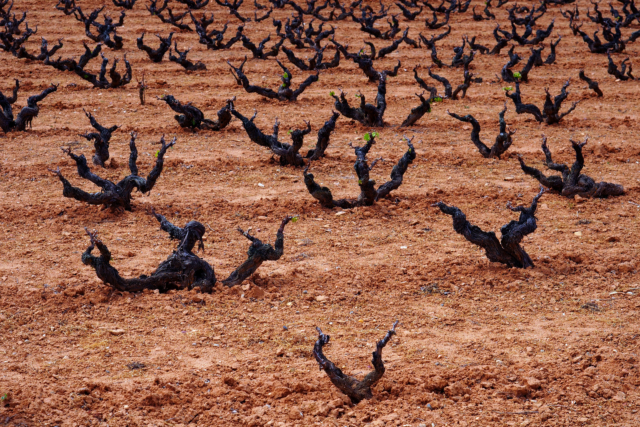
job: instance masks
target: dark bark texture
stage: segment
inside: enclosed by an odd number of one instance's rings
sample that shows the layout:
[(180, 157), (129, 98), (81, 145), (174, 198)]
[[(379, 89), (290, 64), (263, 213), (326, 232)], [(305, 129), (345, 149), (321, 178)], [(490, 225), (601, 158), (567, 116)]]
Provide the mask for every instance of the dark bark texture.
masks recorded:
[(188, 71), (197, 71), (206, 70), (206, 65), (198, 60), (196, 63), (194, 63), (186, 58), (190, 50), (190, 48), (183, 51), (179, 51), (177, 44), (177, 40), (174, 43), (174, 50), (178, 56), (174, 56), (171, 48), (169, 51), (169, 60), (176, 63), (180, 65)]
[(605, 198), (611, 196), (619, 196), (625, 193), (622, 185), (603, 182), (596, 183), (591, 177), (580, 173), (584, 166), (584, 158), (582, 150), (587, 141), (580, 143), (571, 140), (572, 146), (575, 152), (576, 160), (570, 169), (566, 164), (556, 163), (553, 162), (551, 153), (547, 145), (547, 139), (543, 135), (542, 149), (545, 155), (545, 159), (544, 163), (546, 167), (554, 171), (561, 172), (560, 176), (556, 175), (546, 176), (539, 170), (526, 165), (521, 156), (519, 159), (522, 170), (528, 175), (532, 176), (544, 186), (548, 188), (552, 191), (560, 194), (565, 197), (572, 198), (577, 195), (584, 198)]
[(534, 198), (530, 207), (512, 207), (509, 202), (506, 207), (515, 212), (521, 212), (518, 221), (511, 221), (500, 229), (502, 236), (500, 242), (494, 232), (486, 232), (468, 222), (464, 213), (456, 207), (447, 205), (443, 202), (439, 202), (433, 205), (446, 214), (452, 216), (454, 230), (465, 237), (470, 242), (484, 249), (487, 257), (490, 261), (505, 264), (509, 267), (525, 268), (534, 266), (533, 261), (520, 245), (523, 238), (535, 231), (537, 227), (535, 215), (538, 200), (544, 192), (543, 188)]
[(334, 94), (330, 95), (335, 99), (335, 107), (338, 112), (344, 116), (359, 122), (365, 126), (376, 127), (384, 127), (383, 117), (387, 107), (386, 100), (386, 75), (380, 72), (380, 77), (378, 85), (378, 92), (376, 98), (376, 105), (367, 103), (364, 94), (359, 93), (356, 95), (360, 100), (360, 106), (356, 108), (351, 107), (346, 97), (345, 93), (341, 92), (339, 97)]
[(306, 71), (321, 70), (338, 67), (340, 60), (340, 51), (337, 50), (333, 58), (330, 62), (323, 62), (325, 46), (321, 49), (317, 49), (315, 54), (308, 62), (308, 64), (303, 60), (296, 57), (293, 51), (283, 46), (282, 50), (285, 54), (291, 63), (301, 70)]
[[(101, 43), (114, 50), (120, 50), (123, 46), (123, 38), (117, 35), (117, 28), (124, 25), (124, 19), (126, 15), (125, 11), (122, 10), (118, 21), (113, 21), (113, 19), (107, 15), (103, 15), (104, 21), (102, 24), (95, 21), (99, 17), (95, 10), (86, 19), (82, 20), (85, 25), (85, 33), (88, 38), (97, 43)], [(96, 30), (98, 34), (93, 34), (92, 29)], [(99, 11), (103, 9), (95, 9)]]
[(110, 154), (109, 153), (110, 140), (113, 132), (119, 128), (115, 125), (109, 128), (100, 125), (94, 117), (90, 113), (83, 109), (92, 126), (97, 132), (86, 133), (78, 135), (90, 141), (93, 141), (95, 153), (92, 159), (94, 164), (101, 167), (105, 168), (105, 163), (109, 158)]
[(450, 12), (445, 12), (445, 16), (443, 21), (439, 21), (438, 17), (435, 12), (436, 11), (432, 12), (432, 19), (431, 21), (427, 20), (425, 22), (425, 26), (430, 29), (438, 29), (448, 24), (450, 16)]
[[(251, 141), (263, 147), (269, 148), (274, 155), (278, 156), (280, 166), (290, 165), (295, 167), (304, 166), (304, 160), (302, 156), (299, 152), (304, 142), (304, 137), (311, 132), (310, 122), (306, 122), (306, 128), (293, 130), (289, 132), (292, 140), (291, 144), (281, 142), (278, 140), (279, 126), (280, 124), (277, 118), (273, 127), (273, 135), (267, 135), (257, 128), (254, 122), (257, 112), (249, 119), (236, 110), (234, 109), (230, 112), (241, 121), (248, 136)], [(324, 153), (328, 145), (331, 132), (335, 129), (335, 125), (338, 114), (334, 112), (330, 120), (325, 123), (318, 133), (318, 138), (315, 149), (309, 151), (307, 156), (315, 160), (319, 158), (324, 157)]]
[(309, 160), (309, 161), (318, 160), (321, 158), (325, 157), (325, 152), (329, 144), (331, 133), (335, 130), (336, 122), (340, 114), (336, 112), (332, 112), (332, 115), (330, 119), (324, 123), (323, 127), (318, 131), (316, 146), (314, 149), (309, 150), (306, 156)]
[(413, 12), (401, 4), (403, 3), (396, 3), (396, 6), (401, 9), (403, 15), (407, 20), (412, 21), (423, 11), (423, 7), (420, 7), (418, 11)]
[(260, 59), (264, 60), (270, 57), (276, 57), (285, 39), (283, 38), (275, 44), (269, 49), (265, 49), (266, 43), (270, 41), (270, 35), (261, 41), (257, 47), (250, 39), (243, 35), (242, 34), (241, 39), (244, 48), (248, 50), (252, 53), (254, 59)]
[(164, 38), (157, 34), (156, 35), (160, 41), (160, 45), (156, 50), (144, 44), (144, 40), (145, 33), (143, 32), (141, 36), (137, 40), (137, 45), (138, 49), (145, 51), (151, 60), (156, 63), (160, 63), (166, 53), (170, 49), (172, 38), (174, 33), (172, 31), (168, 37)]
[(424, 98), (424, 94), (415, 94), (420, 99), (421, 103), (416, 107), (412, 108), (410, 113), (400, 126), (401, 127), (405, 127), (412, 126), (426, 114), (431, 112), (431, 105), (435, 97), (435, 92), (432, 92), (430, 97), (427, 99)]
[(560, 94), (556, 95), (552, 101), (548, 88), (545, 88), (546, 97), (542, 111), (536, 106), (532, 104), (524, 104), (521, 99), (520, 82), (515, 82), (516, 90), (514, 93), (506, 92), (506, 96), (512, 100), (516, 108), (516, 114), (522, 114), (527, 113), (533, 115), (537, 122), (544, 122), (549, 125), (559, 123), (564, 117), (572, 112), (576, 107), (579, 101), (574, 102), (570, 108), (565, 113), (560, 113), (561, 106), (569, 94), (566, 89), (571, 84), (569, 79), (563, 86)]
[(209, 0), (175, 0), (185, 5), (191, 10), (197, 10), (202, 8), (208, 5), (209, 4)]
[[(399, 61), (393, 70), (387, 70), (380, 72), (373, 67), (373, 62), (375, 58), (363, 52), (365, 50), (360, 50), (357, 54), (349, 53), (347, 49), (348, 45), (344, 46), (340, 44), (333, 39), (330, 40), (342, 54), (346, 58), (351, 60), (358, 65), (358, 66), (368, 78), (370, 82), (380, 82), (381, 75), (394, 77), (397, 76), (398, 71), (401, 66), (401, 62)], [(375, 51), (372, 51), (372, 55), (375, 55)]]
[(229, 24), (225, 24), (221, 30), (212, 29), (210, 32), (207, 27), (213, 23), (213, 13), (210, 18), (207, 18), (205, 13), (199, 21), (191, 12), (191, 18), (195, 26), (195, 30), (199, 37), (199, 42), (207, 47), (207, 49), (214, 50), (223, 50), (228, 49), (236, 43), (241, 40), (242, 34), (244, 29), (243, 25), (238, 26), (236, 35), (225, 42), (224, 37)]
[(363, 380), (359, 380), (353, 377), (344, 374), (334, 363), (327, 359), (323, 352), (323, 347), (329, 343), (330, 336), (323, 334), (319, 327), (316, 328), (319, 335), (313, 349), (313, 354), (319, 365), (320, 369), (325, 371), (331, 381), (337, 388), (351, 399), (352, 403), (356, 404), (363, 400), (372, 398), (373, 396), (371, 388), (381, 379), (385, 372), (385, 368), (382, 358), (382, 350), (396, 333), (395, 329), (398, 324), (397, 320), (391, 328), (381, 340), (377, 342), (376, 349), (372, 354), (372, 359), (371, 363), (375, 369), (365, 376)]
[[(90, 232), (85, 229), (90, 238), (91, 245), (85, 250), (81, 257), (83, 264), (90, 266), (95, 270), (98, 278), (108, 285), (119, 291), (134, 292), (138, 292), (147, 289), (158, 289), (164, 291), (175, 288), (183, 288), (182, 283), (186, 280), (181, 271), (169, 271), (165, 268), (160, 272), (154, 272), (151, 276), (143, 275), (138, 278), (126, 279), (121, 276), (116, 268), (110, 264), (112, 257), (111, 253), (106, 245), (99, 239), (96, 232)], [(169, 260), (165, 261), (177, 265), (188, 263), (192, 260), (192, 256), (199, 259), (195, 254), (190, 254), (185, 250), (182, 251), (178, 250)], [(99, 256), (94, 256), (92, 253), (96, 246), (99, 252)]]
[[(27, 12), (23, 12), (21, 17), (17, 18), (15, 12), (14, 14), (10, 13), (13, 6), (13, 0), (5, 12), (4, 6), (9, 2), (5, 0), (4, 4), (0, 3), (0, 27), (4, 27), (4, 31), (0, 31), (0, 49), (9, 52), (15, 56), (19, 56), (19, 52), (25, 50), (22, 46), (31, 36), (37, 33), (37, 26), (35, 30), (31, 29), (26, 21)], [(25, 23), (25, 29), (20, 28), (23, 22)]]
[(613, 76), (617, 79), (623, 81), (631, 80), (635, 80), (635, 78), (632, 74), (632, 64), (630, 63), (627, 64), (627, 61), (629, 61), (629, 57), (625, 58), (620, 65), (620, 69), (616, 66), (611, 57), (610, 53), (608, 53), (608, 73)]
[(472, 50), (480, 52), (480, 54), (485, 54), (489, 53), (490, 50), (486, 46), (475, 43), (476, 37), (475, 35), (470, 41), (467, 37), (467, 42)]
[[(53, 61), (48, 58), (45, 60), (45, 64), (64, 71), (72, 71), (84, 80), (89, 82), (95, 87), (103, 89), (122, 87), (130, 82), (132, 77), (132, 67), (124, 54), (123, 58), (125, 65), (125, 72), (122, 76), (117, 70), (118, 59), (114, 59), (112, 66), (109, 71), (110, 82), (106, 77), (109, 60), (101, 53), (101, 44), (98, 44), (93, 51), (85, 44), (85, 52), (80, 58), (78, 62), (73, 59), (61, 60)], [(86, 70), (85, 67), (91, 59), (96, 58), (98, 54), (102, 57), (102, 62), (99, 74), (95, 74)]]
[(448, 26), (447, 30), (446, 30), (442, 33), (438, 35), (432, 35), (430, 39), (428, 39), (421, 34), (419, 36), (422, 43), (426, 49), (432, 49), (437, 41), (443, 40), (445, 38), (450, 34), (451, 30), (451, 26)]
[(215, 120), (206, 119), (201, 110), (189, 103), (183, 104), (171, 95), (165, 95), (158, 99), (165, 101), (170, 108), (177, 113), (174, 117), (182, 128), (191, 129), (198, 129), (218, 131), (226, 127), (230, 122), (232, 118), (231, 112), (235, 98), (231, 99), (226, 102), (225, 106), (220, 109), (217, 114), (219, 120)]
[(93, 205), (103, 205), (104, 209), (109, 208), (116, 210), (132, 210), (131, 203), (132, 198), (131, 194), (135, 188), (142, 193), (149, 193), (153, 188), (162, 171), (164, 156), (167, 149), (175, 144), (176, 138), (166, 145), (163, 135), (161, 139), (161, 147), (157, 154), (156, 164), (145, 180), (138, 175), (137, 159), (138, 153), (135, 143), (136, 133), (131, 133), (129, 166), (131, 174), (127, 176), (117, 183), (101, 178), (93, 173), (88, 166), (85, 156), (72, 153), (71, 149), (62, 149), (70, 158), (76, 162), (78, 173), (80, 177), (90, 181), (102, 189), (98, 193), (89, 193), (77, 187), (73, 187), (57, 168), (54, 172), (63, 184), (63, 196)]
[[(440, 97), (457, 100), (459, 95), (462, 100), (466, 97), (466, 93), (472, 82), (472, 77), (475, 75), (471, 73), (465, 65), (464, 74), (464, 81), (454, 89), (447, 78), (436, 74), (431, 71), (431, 66), (428, 70), (429, 76), (442, 84), (444, 88), (444, 94)], [(431, 93), (432, 98), (436, 97), (437, 88), (430, 86), (422, 79), (418, 76), (417, 67), (414, 70), (414, 78), (422, 88)]]
[[(195, 245), (199, 243), (199, 249), (204, 251), (203, 237), (206, 231), (204, 225), (197, 221), (191, 221), (182, 228), (176, 226), (170, 222), (162, 215), (156, 213), (152, 208), (152, 214), (160, 222), (161, 228), (169, 234), (170, 239), (174, 239), (180, 241), (175, 251), (150, 275), (143, 275), (137, 278), (126, 279), (121, 276), (116, 268), (110, 265), (112, 257), (106, 245), (98, 239), (96, 231), (90, 232), (85, 228), (90, 239), (91, 244), (82, 255), (82, 262), (94, 268), (98, 277), (106, 284), (120, 291), (137, 292), (147, 289), (165, 291), (172, 289), (189, 290), (197, 288), (206, 293), (212, 292), (216, 283), (214, 268), (206, 261), (196, 255), (193, 251)], [(248, 259), (226, 279), (221, 282), (224, 286), (231, 287), (237, 285), (252, 275), (264, 261), (274, 261), (279, 259), (284, 251), (284, 227), (293, 217), (286, 217), (282, 222), (277, 234), (274, 246), (262, 242), (241, 229), (239, 231), (252, 242), (248, 252)], [(97, 246), (100, 256), (93, 256), (92, 252)]]
[(553, 42), (550, 43), (550, 48), (551, 52), (548, 56), (544, 63), (548, 65), (554, 64), (556, 59), (556, 48), (562, 38), (563, 37), (559, 35), (557, 40), (555, 43)]
[[(592, 39), (584, 32), (579, 28), (583, 25), (574, 24), (571, 28), (575, 35), (580, 35), (589, 48), (590, 52), (602, 54), (613, 52), (619, 53), (625, 50), (626, 42), (622, 40), (621, 23), (619, 22), (612, 26), (602, 28), (603, 34), (608, 41), (604, 44), (597, 35), (598, 31), (595, 31)], [(610, 31), (613, 27), (614, 31)]]
[(41, 41), (40, 53), (38, 55), (34, 55), (27, 52), (23, 46), (19, 49), (15, 55), (18, 58), (25, 58), (34, 61), (43, 61), (47, 58), (53, 55), (60, 49), (63, 47), (62, 39), (59, 39), (57, 44), (50, 48), (49, 49), (48, 41), (42, 36)]
[(22, 108), (15, 119), (13, 115), (13, 105), (17, 100), (17, 96), (19, 89), (19, 80), (16, 79), (11, 97), (7, 97), (0, 91), (0, 128), (5, 133), (12, 131), (25, 131), (27, 127), (31, 127), (33, 119), (38, 116), (40, 109), (38, 102), (42, 101), (51, 93), (57, 91), (58, 85), (53, 85), (43, 91), (39, 94), (30, 96), (27, 100), (27, 105)]
[(506, 102), (504, 108), (499, 114), (500, 131), (496, 138), (495, 142), (491, 148), (490, 148), (480, 140), (480, 134), (481, 128), (479, 122), (471, 115), (460, 116), (454, 113), (446, 112), (451, 116), (458, 120), (472, 124), (471, 140), (478, 149), (481, 155), (486, 158), (496, 158), (500, 159), (500, 156), (505, 153), (512, 144), (512, 136), (516, 132), (509, 129), (505, 121), (504, 116), (507, 110)]
[(276, 261), (284, 254), (284, 229), (287, 223), (294, 218), (290, 216), (286, 216), (283, 220), (277, 232), (276, 239), (274, 245), (266, 244), (257, 238), (249, 234), (248, 231), (244, 231), (240, 228), (237, 230), (245, 237), (252, 242), (247, 253), (248, 257), (246, 261), (242, 263), (239, 267), (230, 274), (228, 278), (221, 282), (226, 286), (231, 287), (240, 284), (246, 279), (250, 277), (260, 266), (265, 261)]
[[(182, 30), (189, 31), (193, 31), (188, 25), (183, 23), (184, 18), (191, 12), (189, 10), (181, 14), (174, 15), (172, 9), (168, 8), (168, 4), (169, 0), (164, 0), (162, 5), (158, 7), (158, 0), (151, 0), (150, 5), (145, 6), (152, 16), (157, 16), (162, 22), (167, 23), (176, 27)], [(166, 9), (168, 17), (162, 14)]]
[(580, 70), (579, 74), (579, 78), (587, 83), (588, 87), (596, 93), (598, 97), (602, 97), (603, 93), (599, 87), (599, 85), (597, 81), (591, 79), (585, 75), (584, 70)]
[(297, 98), (312, 84), (318, 81), (318, 74), (309, 76), (295, 91), (291, 87), (291, 83), (293, 76), (289, 69), (283, 65), (277, 58), (276, 61), (283, 71), (282, 79), (282, 83), (277, 91), (250, 84), (248, 79), (244, 73), (243, 68), (247, 60), (246, 56), (240, 67), (234, 67), (228, 60), (227, 62), (231, 69), (232, 73), (238, 84), (242, 85), (246, 92), (251, 93), (256, 93), (264, 97), (271, 99), (276, 99), (282, 101), (297, 101)]
[(118, 7), (122, 7), (126, 9), (131, 10), (137, 1), (138, 0), (112, 0), (114, 5)]
[(490, 55), (499, 55), (502, 49), (508, 46), (509, 42), (511, 39), (511, 34), (503, 32), (500, 28), (500, 24), (497, 24), (493, 32), (494, 37), (496, 41), (496, 45), (487, 53)]
[(416, 156), (415, 150), (410, 140), (407, 140), (408, 150), (393, 168), (391, 174), (391, 180), (383, 184), (376, 189), (374, 180), (370, 179), (369, 173), (380, 159), (374, 160), (370, 167), (366, 158), (367, 153), (375, 142), (375, 136), (368, 134), (370, 139), (363, 147), (353, 147), (355, 151), (357, 159), (354, 165), (355, 170), (358, 178), (358, 182), (361, 192), (357, 199), (341, 199), (335, 200), (329, 188), (321, 186), (315, 182), (314, 174), (308, 173), (309, 165), (305, 168), (303, 174), (306, 187), (310, 194), (324, 207), (330, 209), (337, 207), (344, 209), (350, 209), (359, 206), (371, 206), (379, 199), (388, 196), (390, 192), (400, 187), (403, 181), (403, 177), (409, 165), (412, 163)]

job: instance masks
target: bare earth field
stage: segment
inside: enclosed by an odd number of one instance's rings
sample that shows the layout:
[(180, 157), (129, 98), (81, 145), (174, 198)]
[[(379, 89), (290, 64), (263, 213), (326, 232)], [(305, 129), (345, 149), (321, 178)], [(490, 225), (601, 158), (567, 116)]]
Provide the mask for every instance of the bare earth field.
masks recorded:
[[(13, 113), (26, 104), (26, 98), (56, 82), (60, 88), (42, 101), (31, 130), (0, 135), (0, 425), (21, 426), (527, 426), (640, 426), (640, 260), (640, 142), (640, 93), (638, 80), (618, 81), (607, 73), (607, 55), (591, 54), (553, 4), (534, 30), (544, 28), (555, 18), (555, 29), (545, 45), (562, 35), (555, 64), (534, 68), (522, 89), (523, 101), (543, 105), (545, 86), (555, 95), (569, 77), (572, 81), (564, 110), (579, 99), (578, 108), (558, 125), (539, 124), (528, 115), (517, 115), (510, 99), (505, 120), (516, 132), (513, 145), (501, 160), (482, 158), (469, 139), (470, 127), (449, 117), (445, 110), (478, 118), (484, 141), (493, 143), (506, 94), (496, 76), (508, 59), (506, 48), (499, 56), (477, 55), (470, 68), (483, 82), (471, 86), (465, 99), (439, 103), (412, 128), (397, 127), (417, 103), (413, 66), (420, 65), (420, 77), (442, 88), (427, 76), (431, 50), (404, 45), (375, 65), (388, 69), (402, 61), (398, 77), (388, 77), (386, 122), (369, 157), (386, 159), (370, 173), (381, 184), (407, 148), (401, 137), (415, 135), (416, 159), (405, 174), (404, 185), (376, 205), (345, 211), (323, 209), (305, 188), (301, 168), (281, 167), (266, 149), (251, 143), (237, 118), (223, 131), (183, 131), (160, 96), (168, 94), (199, 107), (211, 118), (234, 95), (236, 109), (248, 117), (257, 109), (256, 124), (266, 132), (279, 117), (282, 141), (290, 141), (285, 131), (312, 124), (302, 152), (315, 145), (315, 134), (334, 109), (329, 92), (344, 89), (353, 105), (358, 89), (372, 102), (377, 89), (350, 60), (328, 71), (295, 102), (272, 102), (243, 90), (230, 75), (226, 60), (238, 65), (247, 52), (240, 42), (227, 51), (207, 51), (194, 32), (176, 30), (149, 14), (141, 0), (125, 15), (124, 50), (102, 49), (110, 60), (127, 53), (135, 79), (124, 88), (98, 90), (73, 74), (0, 52), (0, 91), (9, 95), (17, 78), (22, 87)], [(146, 210), (153, 207), (179, 227), (193, 219), (207, 225), (204, 259), (214, 266), (220, 280), (245, 260), (249, 243), (235, 228), (251, 228), (255, 236), (272, 243), (283, 216), (299, 214), (300, 220), (286, 226), (284, 255), (278, 262), (267, 262), (244, 284), (230, 289), (218, 286), (216, 292), (122, 293), (108, 289), (80, 259), (89, 242), (83, 228), (95, 229), (114, 255), (112, 263), (127, 278), (151, 273), (176, 247)], [(462, 209), (471, 223), (495, 231), (518, 215), (505, 208), (507, 202), (529, 206), (540, 185), (521, 171), (516, 154), (543, 171), (541, 141), (544, 133), (557, 162), (574, 163), (570, 139), (588, 139), (584, 174), (626, 186), (622, 197), (579, 201), (548, 193), (539, 201), (537, 230), (522, 242), (536, 266), (526, 270), (490, 263), (481, 250), (453, 231), (451, 218), (430, 205), (440, 200)], [(137, 131), (141, 176), (152, 169), (161, 135), (178, 140), (167, 153), (164, 170), (151, 194), (135, 193), (132, 212), (112, 212), (62, 197), (62, 183), (47, 169), (59, 167), (72, 184), (93, 192), (98, 188), (78, 177), (74, 163), (59, 149), (71, 145), (76, 153), (91, 157), (94, 147), (77, 135), (91, 129), (82, 109), (86, 108), (105, 126), (120, 125), (111, 141), (112, 167), (91, 169), (114, 182), (128, 174), (129, 132)], [(311, 354), (319, 326), (332, 338), (324, 353), (346, 373), (361, 376), (371, 370), (371, 351), (396, 319), (398, 332), (383, 351), (386, 373), (374, 389), (374, 398), (355, 405), (332, 385)], [(315, 180), (331, 188), (336, 198), (358, 195), (352, 143), (362, 144), (366, 127), (340, 116), (324, 160), (313, 162)], [(39, 32), (27, 42), (28, 51), (39, 51), (40, 35), (51, 42), (64, 37), (63, 58), (83, 53), (84, 25), (54, 8), (54, 1), (15, 0), (14, 12), (28, 11), (27, 22)], [(492, 10), (498, 20), (474, 22), (471, 12), (451, 14), (452, 35), (437, 44), (439, 57), (449, 63), (464, 34), (492, 48), (495, 22), (510, 30), (506, 11), (513, 3)], [(158, 46), (154, 34), (175, 31), (180, 48), (192, 47), (189, 59), (204, 61), (208, 70), (189, 73), (173, 62), (152, 63), (134, 44), (144, 30), (147, 44)], [(249, 60), (244, 68), (251, 82), (277, 89), (282, 71), (273, 60)], [(354, 21), (336, 21), (336, 40), (357, 51), (368, 38)], [(412, 38), (442, 33), (424, 27), (427, 9), (414, 21), (399, 20)], [(275, 31), (270, 20), (246, 23), (244, 33), (256, 42)], [(229, 20), (231, 36), (240, 22), (213, 2), (202, 10), (215, 13), (215, 29)], [(639, 68), (640, 41), (612, 56), (617, 64), (627, 57)], [(599, 82), (605, 96), (598, 99), (577, 76), (580, 69)], [(135, 81), (146, 73), (147, 105), (140, 105)], [(584, 32), (592, 34), (597, 27), (585, 17), (589, 3), (579, 0)], [(294, 87), (312, 73), (296, 70), (281, 52), (278, 58), (294, 72)], [(433, 69), (460, 85), (462, 68)], [(284, 20), (294, 11), (290, 6), (273, 11), (272, 18)], [(103, 3), (78, 0), (86, 14)], [(254, 4), (247, 1), (239, 11), (253, 18)], [(117, 18), (120, 9), (107, 2), (105, 11)], [(527, 60), (530, 48), (517, 45), (516, 52)], [(637, 23), (623, 30), (626, 36), (640, 27)], [(391, 42), (370, 39), (379, 49)], [(97, 71), (99, 58), (87, 67)]]

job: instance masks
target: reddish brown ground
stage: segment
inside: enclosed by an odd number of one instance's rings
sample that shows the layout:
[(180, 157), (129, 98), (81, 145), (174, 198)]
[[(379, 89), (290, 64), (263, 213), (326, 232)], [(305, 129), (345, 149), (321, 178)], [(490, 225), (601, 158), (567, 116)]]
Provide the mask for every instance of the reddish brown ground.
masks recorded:
[[(640, 425), (638, 260), (639, 83), (614, 81), (606, 72), (606, 56), (590, 54), (555, 6), (539, 23), (545, 27), (555, 16), (557, 33), (563, 34), (556, 65), (536, 68), (522, 90), (525, 101), (542, 105), (545, 86), (555, 94), (571, 76), (570, 101), (581, 100), (577, 110), (557, 126), (541, 125), (509, 108), (506, 121), (518, 132), (509, 156), (501, 161), (483, 159), (469, 141), (469, 130), (444, 112), (473, 113), (483, 125), (483, 139), (493, 141), (504, 96), (501, 83), (492, 83), (507, 58), (478, 55), (472, 66), (485, 83), (472, 86), (465, 100), (443, 102), (409, 131), (396, 128), (416, 103), (412, 67), (431, 64), (427, 51), (404, 46), (381, 62), (390, 68), (400, 58), (404, 71), (389, 80), (387, 122), (370, 156), (389, 159), (372, 173), (381, 183), (405, 149), (400, 136), (416, 134), (418, 158), (391, 199), (341, 215), (321, 208), (305, 189), (301, 171), (271, 163), (269, 153), (250, 142), (236, 119), (223, 133), (181, 131), (167, 106), (154, 98), (165, 93), (195, 104), (212, 117), (228, 97), (237, 96), (237, 108), (247, 115), (258, 109), (257, 124), (267, 131), (278, 116), (285, 131), (310, 120), (315, 133), (333, 109), (329, 91), (344, 88), (352, 98), (358, 88), (373, 101), (375, 88), (350, 61), (326, 73), (294, 104), (270, 102), (241, 91), (227, 71), (226, 58), (238, 63), (246, 53), (239, 44), (227, 52), (206, 51), (192, 32), (176, 34), (181, 46), (193, 46), (191, 56), (207, 63), (207, 72), (186, 73), (174, 63), (153, 64), (135, 46), (135, 38), (146, 29), (146, 42), (155, 44), (153, 32), (168, 33), (170, 27), (149, 16), (141, 0), (127, 16), (122, 36), (137, 79), (144, 70), (149, 85), (147, 106), (140, 105), (135, 84), (116, 90), (94, 90), (76, 76), (1, 53), (2, 91), (7, 93), (16, 77), (23, 86), (17, 106), (52, 82), (60, 83), (60, 89), (44, 101), (30, 131), (2, 136), (0, 163), (0, 364), (0, 425), (250, 425), (254, 426), (459, 425), (494, 426), (515, 425)], [(280, 220), (287, 214), (300, 214), (300, 221), (286, 228), (286, 254), (278, 262), (265, 264), (245, 286), (215, 293), (126, 294), (110, 292), (79, 259), (89, 242), (82, 228), (97, 229), (114, 254), (113, 264), (127, 277), (151, 272), (175, 247), (145, 210), (152, 206), (180, 226), (193, 218), (208, 225), (205, 256), (223, 278), (244, 259), (249, 243), (234, 229), (252, 227), (258, 237), (272, 240)], [(489, 263), (481, 251), (453, 232), (450, 219), (429, 206), (438, 199), (462, 208), (473, 223), (493, 231), (517, 216), (504, 208), (507, 201), (529, 204), (539, 185), (520, 171), (515, 153), (541, 168), (540, 135), (546, 134), (557, 160), (573, 162), (569, 138), (589, 138), (586, 173), (597, 179), (624, 184), (628, 191), (622, 198), (578, 202), (550, 194), (542, 197), (537, 231), (523, 241), (537, 267), (524, 271)], [(73, 184), (92, 191), (92, 184), (80, 179), (59, 148), (73, 142), (75, 151), (90, 156), (92, 147), (76, 135), (90, 129), (81, 108), (91, 110), (103, 125), (122, 125), (112, 140), (112, 153), (119, 167), (96, 172), (114, 180), (127, 174), (128, 132), (138, 131), (141, 173), (149, 172), (161, 133), (179, 138), (151, 195), (136, 195), (134, 211), (117, 214), (63, 198), (61, 183), (46, 169), (59, 166)], [(369, 371), (372, 348), (396, 318), (399, 332), (382, 354), (388, 370), (370, 400), (353, 407), (331, 384), (311, 355), (318, 325), (333, 338), (325, 353), (349, 374)], [(353, 153), (346, 143), (359, 141), (366, 128), (340, 117), (326, 159), (313, 165), (315, 176), (339, 197), (356, 194)], [(16, 0), (15, 11), (29, 10), (28, 23), (50, 41), (64, 36), (63, 56), (79, 55), (84, 38), (83, 25), (40, 2)], [(470, 13), (452, 16), (453, 34), (437, 46), (445, 62), (463, 34), (478, 35), (481, 43), (493, 46), (493, 22), (472, 22)], [(250, 80), (277, 87), (280, 70), (273, 61), (249, 61), (246, 67)], [(338, 22), (337, 39), (359, 48), (363, 35), (353, 22)], [(582, 67), (599, 82), (606, 95), (598, 100), (576, 76)], [(251, 39), (260, 39), (273, 30), (268, 21), (245, 26)], [(410, 25), (413, 38), (424, 29), (424, 15)], [(218, 27), (228, 18), (218, 5), (212, 5)], [(458, 85), (462, 71), (447, 69), (441, 72)], [(629, 44), (626, 55), (637, 61), (640, 44)], [(291, 14), (289, 9), (273, 13), (280, 20)], [(129, 369), (131, 362), (144, 363), (145, 369)], [(39, 41), (35, 36), (27, 45), (35, 51)], [(298, 82), (308, 75), (292, 69)], [(506, 23), (506, 10), (493, 10)], [(123, 56), (106, 48), (108, 58)], [(82, 1), (86, 10), (99, 3)], [(526, 47), (515, 50), (528, 57)]]

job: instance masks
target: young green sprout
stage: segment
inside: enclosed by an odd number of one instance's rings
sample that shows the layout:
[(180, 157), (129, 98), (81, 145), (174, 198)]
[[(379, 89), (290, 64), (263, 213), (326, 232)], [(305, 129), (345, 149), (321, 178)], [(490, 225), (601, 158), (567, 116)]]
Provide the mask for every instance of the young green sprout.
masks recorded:
[(289, 74), (286, 72), (284, 72), (283, 77), (285, 79), (289, 78)]
[(443, 100), (443, 98), (441, 97), (434, 97), (433, 100), (433, 102), (442, 102)]
[(513, 89), (513, 87), (509, 86), (505, 87), (503, 87), (503, 90), (506, 91), (512, 91)]
[(522, 77), (520, 72), (513, 72), (513, 77), (517, 79), (520, 79)]
[(372, 132), (370, 133), (365, 133), (363, 137), (364, 141), (369, 142), (371, 139), (372, 136), (374, 138), (378, 136), (378, 133), (376, 132)]
[[(403, 136), (402, 141), (406, 142), (407, 142), (407, 143), (412, 141), (405, 136)], [(410, 153), (413, 152), (414, 149), (413, 146), (409, 146), (408, 152)]]
[(335, 95), (335, 91), (330, 91), (330, 96), (334, 97), (333, 96)]
[(291, 220), (291, 222), (295, 223), (296, 222), (299, 220), (299, 216), (294, 216)]

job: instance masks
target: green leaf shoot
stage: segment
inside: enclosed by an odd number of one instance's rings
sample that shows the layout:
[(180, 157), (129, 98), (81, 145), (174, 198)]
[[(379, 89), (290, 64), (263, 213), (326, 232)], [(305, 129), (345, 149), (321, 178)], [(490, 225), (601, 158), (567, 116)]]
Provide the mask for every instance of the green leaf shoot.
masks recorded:
[(378, 136), (378, 133), (376, 132), (372, 132), (370, 133), (365, 133), (363, 137), (364, 141), (368, 142), (372, 139), (370, 138), (374, 138)]

